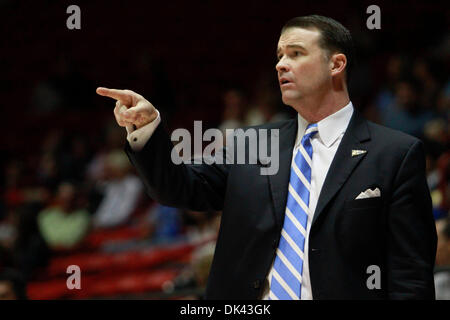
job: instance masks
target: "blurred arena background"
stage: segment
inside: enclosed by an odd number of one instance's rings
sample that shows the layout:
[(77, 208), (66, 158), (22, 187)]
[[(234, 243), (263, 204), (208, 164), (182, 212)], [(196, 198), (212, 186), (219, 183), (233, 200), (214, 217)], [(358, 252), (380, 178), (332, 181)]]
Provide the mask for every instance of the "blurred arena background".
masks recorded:
[[(427, 150), (427, 171), (439, 239), (435, 273), (438, 299), (450, 299), (450, 227), (448, 215), (450, 206), (449, 170), (450, 166), (449, 137), (450, 84), (449, 73), (450, 60), (449, 5), (444, 1), (294, 1), (161, 1), (157, 3), (130, 1), (25, 1), (0, 0), (0, 103), (2, 107), (0, 173), (0, 298), (63, 299), (201, 299), (220, 221), (220, 212), (199, 213), (161, 206), (148, 197), (123, 151), (126, 131), (116, 125), (113, 114), (114, 101), (96, 96), (96, 86), (134, 90), (144, 96), (161, 111), (163, 123), (168, 129), (185, 128), (192, 130), (194, 120), (203, 120), (203, 130), (213, 127), (224, 129), (256, 124), (296, 116), (290, 108), (282, 104), (275, 69), (275, 51), (281, 27), (290, 18), (314, 13), (329, 16), (341, 22), (352, 32), (358, 55), (357, 64), (350, 85), (352, 103), (371, 120), (406, 132), (423, 139)], [(81, 9), (81, 30), (68, 30), (66, 7), (76, 3)], [(366, 8), (373, 3), (381, 8), (381, 30), (368, 30)], [(81, 270), (81, 289), (69, 290), (66, 285), (68, 265), (78, 265)]]

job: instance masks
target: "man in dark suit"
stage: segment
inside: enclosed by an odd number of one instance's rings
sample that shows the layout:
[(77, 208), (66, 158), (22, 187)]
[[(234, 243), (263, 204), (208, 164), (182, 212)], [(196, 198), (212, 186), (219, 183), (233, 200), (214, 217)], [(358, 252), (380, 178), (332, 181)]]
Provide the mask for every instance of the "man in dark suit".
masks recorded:
[[(160, 124), (159, 112), (143, 97), (129, 90), (98, 88), (97, 93), (117, 100), (114, 112), (119, 125), (126, 127), (128, 133), (126, 151), (142, 178), (151, 197), (166, 205), (198, 210), (224, 210), (206, 292), (207, 299), (434, 299), (433, 271), (436, 248), (436, 234), (431, 208), (431, 201), (425, 177), (425, 162), (422, 142), (410, 136), (366, 121), (353, 107), (347, 91), (347, 80), (353, 58), (351, 34), (339, 23), (329, 18), (318, 16), (293, 18), (282, 29), (277, 51), (279, 61), (276, 67), (284, 103), (293, 107), (299, 113), (296, 119), (257, 126), (249, 129), (266, 129), (279, 140), (279, 169), (275, 174), (261, 175), (260, 168), (267, 166), (260, 158), (256, 163), (238, 164), (217, 161), (210, 164), (174, 164), (171, 157), (172, 144), (168, 134)], [(246, 159), (253, 156), (246, 144)], [(226, 157), (226, 150), (215, 157)]]

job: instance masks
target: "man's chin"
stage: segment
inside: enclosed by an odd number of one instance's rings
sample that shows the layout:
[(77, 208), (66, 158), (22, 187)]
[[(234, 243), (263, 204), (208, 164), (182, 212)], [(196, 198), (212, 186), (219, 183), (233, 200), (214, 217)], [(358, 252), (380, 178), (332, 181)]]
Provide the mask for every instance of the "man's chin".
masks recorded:
[(298, 94), (294, 95), (287, 93), (282, 93), (282, 102), (286, 105), (290, 106), (294, 105), (296, 101), (298, 101), (300, 97), (299, 98)]

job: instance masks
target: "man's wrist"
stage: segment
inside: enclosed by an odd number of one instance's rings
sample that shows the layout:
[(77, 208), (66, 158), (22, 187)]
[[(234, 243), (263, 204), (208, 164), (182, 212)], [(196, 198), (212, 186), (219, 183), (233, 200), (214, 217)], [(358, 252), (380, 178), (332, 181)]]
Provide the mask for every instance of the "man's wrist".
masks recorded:
[(140, 151), (148, 141), (159, 124), (161, 120), (159, 111), (155, 109), (157, 114), (155, 119), (147, 124), (137, 129), (135, 126), (127, 126), (126, 129), (128, 134), (127, 139), (133, 151)]

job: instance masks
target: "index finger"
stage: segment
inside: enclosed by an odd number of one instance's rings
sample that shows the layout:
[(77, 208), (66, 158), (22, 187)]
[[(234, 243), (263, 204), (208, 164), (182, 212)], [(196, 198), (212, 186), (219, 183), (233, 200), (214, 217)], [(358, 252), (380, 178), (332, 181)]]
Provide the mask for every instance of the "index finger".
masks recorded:
[(132, 103), (132, 95), (129, 93), (125, 92), (125, 90), (111, 89), (106, 88), (102, 87), (98, 87), (96, 91), (97, 94), (115, 99), (121, 101), (123, 104), (127, 105), (131, 105)]

